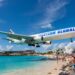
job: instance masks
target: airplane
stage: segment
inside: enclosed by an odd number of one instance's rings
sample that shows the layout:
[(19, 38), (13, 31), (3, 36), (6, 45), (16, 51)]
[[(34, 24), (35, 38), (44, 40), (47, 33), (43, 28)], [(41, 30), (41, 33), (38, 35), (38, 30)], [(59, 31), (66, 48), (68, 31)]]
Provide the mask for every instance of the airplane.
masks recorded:
[(51, 41), (54, 40), (58, 40), (62, 39), (71, 38), (75, 37), (75, 27), (69, 27), (71, 28), (66, 28), (52, 31), (42, 33), (30, 35), (25, 35), (15, 34), (10, 28), (10, 32), (8, 32), (0, 31), (0, 34), (4, 34), (8, 36), (5, 38), (2, 39), (8, 40), (10, 43), (23, 44), (28, 44), (28, 46), (31, 46), (40, 47), (40, 44), (51, 44)]

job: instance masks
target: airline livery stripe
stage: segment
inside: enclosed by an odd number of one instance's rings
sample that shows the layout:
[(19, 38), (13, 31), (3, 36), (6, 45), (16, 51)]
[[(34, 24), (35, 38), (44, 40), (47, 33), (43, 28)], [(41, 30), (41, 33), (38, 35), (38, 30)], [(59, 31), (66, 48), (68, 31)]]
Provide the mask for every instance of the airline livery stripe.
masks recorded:
[(54, 31), (46, 32), (38, 35), (41, 36), (45, 36), (58, 34), (69, 32), (75, 31), (75, 30), (74, 26), (73, 28), (62, 29)]

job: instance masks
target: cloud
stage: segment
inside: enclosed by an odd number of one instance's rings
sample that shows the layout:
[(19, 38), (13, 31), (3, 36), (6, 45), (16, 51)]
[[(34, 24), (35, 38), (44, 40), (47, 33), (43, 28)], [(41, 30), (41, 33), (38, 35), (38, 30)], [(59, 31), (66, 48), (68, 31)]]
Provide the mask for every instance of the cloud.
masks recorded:
[(46, 50), (47, 50), (53, 45), (42, 45), (41, 47), (45, 49)]
[(59, 43), (56, 43), (52, 45), (52, 50), (57, 50), (58, 44)]
[(58, 48), (63, 49), (66, 45), (66, 43), (60, 43), (58, 46)]
[(5, 0), (0, 0), (0, 7), (4, 6), (5, 2)]
[(43, 19), (40, 21), (43, 25), (43, 23), (46, 24), (44, 23), (50, 24), (59, 19), (63, 18), (65, 15), (65, 8), (64, 10), (65, 6), (69, 3), (68, 2), (67, 0), (52, 0), (54, 1), (46, 0), (39, 0), (41, 11), (42, 9), (43, 15)]
[(0, 52), (2, 52), (4, 50), (2, 46), (0, 44)]
[(41, 25), (41, 28), (52, 28), (52, 24), (44, 24), (46, 25)]
[(35, 5), (37, 6), (34, 6), (34, 10), (30, 12), (27, 13), (29, 14), (30, 13), (29, 17), (31, 14), (32, 20), (34, 18), (35, 21), (35, 17), (32, 16), (36, 16), (36, 18), (35, 27), (37, 24), (37, 27), (44, 28), (52, 28), (52, 23), (55, 22), (55, 21), (60, 19), (64, 17), (66, 13), (66, 5), (70, 4), (69, 3), (69, 0), (36, 0), (39, 2)]
[(8, 51), (12, 49), (13, 47), (13, 45), (7, 45), (6, 47), (6, 51), (7, 49)]
[(75, 41), (73, 42), (71, 44), (71, 42), (66, 45), (65, 48), (65, 53), (67, 53), (71, 54), (74, 49), (75, 51)]
[(4, 51), (8, 51), (12, 50), (13, 46), (14, 45), (8, 45), (4, 46), (0, 45), (0, 52)]
[(0, 7), (4, 5), (3, 4), (4, 0), (0, 0)]

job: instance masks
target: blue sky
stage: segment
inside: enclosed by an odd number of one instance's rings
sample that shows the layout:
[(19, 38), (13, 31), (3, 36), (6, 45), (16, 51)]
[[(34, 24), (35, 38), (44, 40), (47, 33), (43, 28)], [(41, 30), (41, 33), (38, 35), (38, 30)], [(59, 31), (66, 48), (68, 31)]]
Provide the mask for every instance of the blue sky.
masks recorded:
[[(13, 30), (15, 33), (27, 35), (32, 34), (48, 31), (59, 29), (70, 27), (71, 27), (75, 26), (75, 1), (73, 0), (0, 0), (0, 30), (3, 31), (9, 31), (10, 28), (13, 29)], [(21, 49), (25, 48), (26, 49), (31, 48), (26, 46), (28, 45), (22, 45), (24, 46), (18, 45), (18, 46), (13, 44), (11, 45), (14, 45), (14, 49)], [(10, 45), (7, 41), (1, 40), (0, 41), (0, 45), (4, 46), (9, 45)], [(55, 43), (59, 43), (60, 41), (52, 41)], [(4, 35), (0, 35), (0, 37), (5, 37)], [(64, 42), (64, 40), (60, 40), (62, 41), (60, 42)], [(42, 49), (41, 47), (39, 50)], [(65, 40), (68, 41), (70, 40)]]

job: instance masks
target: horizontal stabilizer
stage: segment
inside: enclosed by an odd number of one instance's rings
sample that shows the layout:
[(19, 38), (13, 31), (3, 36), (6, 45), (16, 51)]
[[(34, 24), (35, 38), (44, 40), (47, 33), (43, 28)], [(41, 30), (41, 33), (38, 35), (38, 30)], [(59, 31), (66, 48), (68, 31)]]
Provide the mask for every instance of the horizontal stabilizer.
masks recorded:
[(15, 34), (13, 30), (11, 29), (8, 31), (13, 34)]

